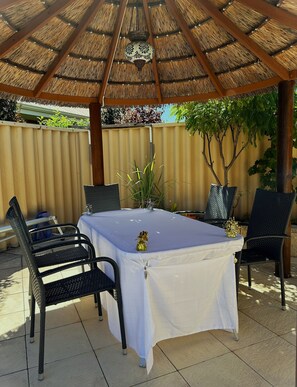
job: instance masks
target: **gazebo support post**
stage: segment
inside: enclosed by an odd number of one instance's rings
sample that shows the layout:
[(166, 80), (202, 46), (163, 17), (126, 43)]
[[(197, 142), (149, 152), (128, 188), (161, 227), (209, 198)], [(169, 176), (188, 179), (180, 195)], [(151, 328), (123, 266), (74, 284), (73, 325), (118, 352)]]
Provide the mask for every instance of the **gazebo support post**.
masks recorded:
[[(294, 95), (294, 87), (295, 81), (291, 80), (289, 81), (283, 81), (279, 83), (278, 90), (278, 121), (277, 144), (277, 192), (292, 192), (292, 157), (293, 135), (293, 117)], [(284, 256), (284, 274), (285, 278), (289, 278), (291, 275), (291, 239), (286, 239), (284, 243), (284, 248), (283, 252)], [(288, 236), (291, 234), (291, 225), (289, 224), (287, 231)], [(278, 276), (278, 268), (276, 268), (276, 273)]]
[(90, 121), (91, 146), (92, 168), (93, 185), (104, 185), (104, 175), (103, 152), (102, 125), (101, 122), (101, 103), (89, 103)]

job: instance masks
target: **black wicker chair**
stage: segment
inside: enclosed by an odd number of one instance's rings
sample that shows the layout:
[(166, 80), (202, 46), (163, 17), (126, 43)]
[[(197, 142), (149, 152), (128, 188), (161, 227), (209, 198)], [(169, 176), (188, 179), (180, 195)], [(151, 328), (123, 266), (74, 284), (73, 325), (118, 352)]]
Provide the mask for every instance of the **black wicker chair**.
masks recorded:
[(237, 189), (238, 188), (234, 186), (230, 187), (211, 184), (209, 193), (208, 198), (206, 209), (205, 211), (180, 211), (177, 213), (184, 215), (192, 215), (192, 217), (205, 222), (221, 227), (223, 227), (224, 223), (230, 218)]
[(116, 210), (120, 210), (121, 208), (120, 203), (119, 188), (118, 184), (111, 184), (113, 185), (84, 186), (85, 195), (86, 203), (92, 205), (92, 210), (94, 213), (98, 212)]
[[(76, 245), (75, 240), (79, 238), (90, 240), (87, 236), (81, 233), (76, 225), (71, 223), (57, 224), (51, 225), (36, 229), (29, 230), (17, 199), (14, 195), (9, 202), (10, 207), (13, 207), (17, 215), (25, 237), (27, 242), (30, 247), (32, 253), (35, 257), (37, 266), (40, 268), (44, 267), (78, 260), (82, 258), (86, 259), (90, 256), (90, 252), (81, 245)], [(54, 228), (63, 228), (72, 229), (73, 232), (58, 234), (51, 238), (39, 241), (33, 241), (32, 237), (32, 233)], [(63, 249), (63, 253), (54, 250), (61, 247), (65, 247), (65, 240), (70, 241), (72, 238), (72, 243), (68, 243), (67, 248)]]
[[(100, 292), (107, 291), (117, 300), (123, 353), (126, 354), (126, 342), (120, 281), (118, 266), (112, 259), (105, 257), (95, 258), (94, 248), (90, 242), (86, 240), (80, 239), (75, 242), (78, 244), (87, 244), (93, 252), (93, 258), (87, 260), (83, 259), (48, 270), (41, 273), (37, 265), (29, 245), (14, 208), (10, 207), (7, 212), (6, 217), (9, 221), (18, 239), (28, 266), (32, 284), (32, 293), (30, 311), (31, 324), (30, 329), (30, 341), (34, 342), (35, 318), (35, 302), (37, 302), (40, 312), (40, 335), (39, 350), (38, 379), (42, 380), (44, 376), (44, 357), (45, 335), (45, 329), (46, 307), (52, 305), (93, 294), (99, 297)], [(81, 264), (88, 265), (91, 270), (59, 280), (44, 283), (44, 278), (67, 269), (73, 268)], [(97, 262), (104, 262), (113, 266), (114, 280), (112, 280), (102, 271), (97, 266)]]
[(239, 284), (239, 276), (240, 266), (247, 266), (248, 270), (248, 283), (251, 288), (251, 265), (263, 264), (270, 262), (276, 262), (279, 267), (279, 272), (281, 287), (281, 302), (283, 310), (286, 307), (285, 298), (283, 260), (283, 247), (284, 239), (290, 237), (285, 234), (290, 217), (295, 198), (295, 193), (281, 193), (257, 189), (248, 226), (247, 235), (245, 239), (245, 248), (236, 254), (237, 261), (236, 268), (236, 275), (237, 291)]

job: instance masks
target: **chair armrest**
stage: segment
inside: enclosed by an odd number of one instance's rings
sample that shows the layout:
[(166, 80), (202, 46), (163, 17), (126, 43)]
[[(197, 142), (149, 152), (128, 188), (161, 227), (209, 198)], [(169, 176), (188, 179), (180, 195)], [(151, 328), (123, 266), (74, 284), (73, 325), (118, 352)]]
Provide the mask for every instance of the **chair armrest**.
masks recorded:
[(31, 244), (33, 248), (34, 252), (37, 252), (34, 250), (41, 249), (45, 249), (43, 250), (51, 249), (52, 247), (51, 243), (54, 242), (61, 240), (65, 240), (68, 238), (77, 238), (75, 239), (80, 238), (90, 241), (89, 237), (87, 235), (80, 233), (76, 233), (72, 234), (66, 234), (56, 235), (50, 238), (47, 238), (43, 240), (37, 241), (33, 241)]
[(80, 231), (77, 225), (70, 223), (64, 223), (62, 224), (54, 224), (46, 226), (41, 227), (39, 228), (35, 227), (35, 228), (29, 230), (30, 233), (34, 233), (50, 229), (57, 228), (62, 228), (64, 227), (73, 228), (79, 233)]
[(267, 239), (273, 239), (271, 238), (280, 239), (289, 239), (290, 237), (289, 235), (285, 234), (281, 235), (267, 235), (252, 237), (247, 237), (244, 239), (244, 243), (254, 240)]
[(95, 257), (97, 258), (92, 258), (88, 260), (82, 260), (78, 261), (51, 269), (45, 271), (41, 273), (39, 273), (38, 277), (42, 278), (51, 275), (55, 274), (64, 270), (70, 269), (79, 266), (87, 264), (89, 265), (93, 263), (104, 262), (106, 262), (112, 265), (114, 272), (114, 274), (115, 282), (119, 280), (119, 271), (118, 266), (116, 262), (110, 258), (106, 257)]
[(284, 234), (282, 235), (266, 235), (254, 237), (246, 237), (244, 240), (244, 245), (246, 245), (246, 243), (254, 240), (269, 239), (288, 239), (291, 237), (288, 235)]
[[(88, 237), (83, 234), (79, 234), (79, 236), (84, 237), (86, 238), (79, 239), (75, 239), (67, 240), (65, 237), (61, 238), (55, 238), (57, 239), (51, 241), (50, 245), (42, 246), (38, 248), (33, 249), (32, 253), (34, 254), (38, 253), (43, 252), (50, 249), (61, 247), (76, 245), (80, 245), (84, 244), (88, 246), (91, 249), (93, 258), (95, 255), (95, 251), (93, 246)], [(73, 234), (72, 237), (74, 237), (78, 234)]]

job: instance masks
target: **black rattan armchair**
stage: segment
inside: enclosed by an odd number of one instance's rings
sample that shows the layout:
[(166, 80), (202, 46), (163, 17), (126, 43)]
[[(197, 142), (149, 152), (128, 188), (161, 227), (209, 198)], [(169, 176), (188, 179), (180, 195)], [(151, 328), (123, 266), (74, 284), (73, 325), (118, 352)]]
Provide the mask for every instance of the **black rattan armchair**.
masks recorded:
[[(80, 245), (85, 244), (93, 251), (91, 259), (85, 259), (48, 270), (40, 274), (40, 272), (25, 235), (14, 208), (10, 207), (6, 215), (18, 239), (28, 266), (32, 285), (32, 293), (30, 311), (31, 324), (30, 329), (30, 341), (34, 342), (35, 318), (35, 303), (37, 302), (40, 312), (40, 335), (39, 350), (38, 379), (42, 381), (44, 374), (44, 359), (46, 307), (52, 305), (93, 294), (99, 298), (100, 293), (107, 290), (117, 301), (120, 325), (123, 354), (126, 354), (126, 342), (120, 281), (119, 272), (117, 265), (112, 259), (105, 257), (95, 258), (94, 246), (87, 240), (80, 239), (75, 242)], [(82, 273), (58, 280), (44, 283), (43, 279), (51, 275), (82, 264), (88, 265), (89, 270)], [(114, 277), (113, 280), (97, 267), (97, 262), (102, 262), (112, 265)], [(99, 308), (97, 313), (101, 314)]]
[(245, 247), (241, 252), (237, 253), (236, 275), (237, 291), (239, 284), (239, 274), (240, 266), (247, 266), (248, 270), (248, 283), (251, 288), (251, 265), (263, 264), (269, 262), (276, 262), (279, 267), (279, 272), (281, 287), (281, 302), (283, 310), (286, 307), (285, 298), (283, 260), (283, 247), (284, 239), (290, 237), (285, 234), (290, 217), (295, 198), (295, 193), (281, 193), (257, 189), (248, 226), (247, 235), (245, 239)]
[(237, 189), (238, 188), (234, 186), (230, 187), (211, 184), (209, 193), (208, 198), (206, 209), (205, 211), (179, 211), (178, 213), (183, 215), (192, 214), (197, 219), (217, 226), (222, 227), (225, 222), (230, 218)]
[(91, 203), (93, 212), (97, 212), (117, 210), (121, 209), (120, 203), (119, 188), (118, 184), (111, 184), (113, 185), (87, 186), (89, 185), (84, 186), (85, 196), (87, 205)]

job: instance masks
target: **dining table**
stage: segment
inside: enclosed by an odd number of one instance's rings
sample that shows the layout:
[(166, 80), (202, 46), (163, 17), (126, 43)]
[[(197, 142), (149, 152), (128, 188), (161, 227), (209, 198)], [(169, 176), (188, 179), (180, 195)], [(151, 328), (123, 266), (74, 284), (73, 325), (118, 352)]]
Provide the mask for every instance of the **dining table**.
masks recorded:
[[(115, 260), (119, 267), (124, 313), (125, 327), (128, 347), (134, 349), (140, 358), (140, 363), (149, 373), (153, 365), (153, 348), (159, 341), (180, 336), (188, 335), (203, 331), (221, 329), (238, 333), (238, 316), (234, 260), (236, 252), (242, 250), (243, 238), (240, 234), (233, 238), (227, 237), (224, 229), (174, 213), (159, 209), (139, 209), (126, 209), (82, 215), (78, 222), (80, 232), (86, 234), (94, 245), (97, 256), (106, 256)], [(117, 307), (115, 301), (108, 293), (102, 301), (107, 311), (109, 328), (113, 335), (120, 341), (120, 333)], [(137, 239), (142, 230), (147, 232), (148, 240), (144, 251), (137, 251)], [(102, 268), (111, 279), (113, 275), (108, 263)]]

